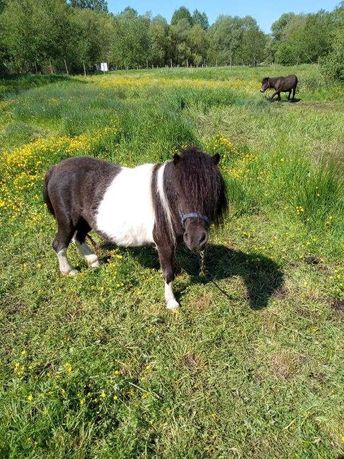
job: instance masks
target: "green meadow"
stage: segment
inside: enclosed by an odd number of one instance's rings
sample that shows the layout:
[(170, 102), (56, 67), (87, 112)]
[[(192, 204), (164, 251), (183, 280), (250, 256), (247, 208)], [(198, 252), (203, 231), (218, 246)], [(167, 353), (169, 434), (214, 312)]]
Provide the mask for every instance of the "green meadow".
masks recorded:
[[(0, 458), (260, 458), (342, 458), (344, 451), (344, 87), (324, 81), (317, 66), (301, 67), (170, 69), (118, 72), (87, 77), (29, 76), (0, 80), (0, 380)], [(227, 186), (231, 208), (222, 227), (212, 229), (206, 256), (207, 277), (199, 274), (199, 258), (181, 247), (177, 254), (179, 274), (173, 286), (181, 306), (176, 314), (165, 309), (162, 274), (153, 248), (125, 249), (106, 245), (93, 233), (102, 266), (95, 270), (88, 269), (73, 247), (69, 247), (70, 259), (80, 272), (73, 278), (60, 276), (56, 257), (51, 247), (56, 225), (41, 201), (44, 172), (52, 165), (69, 156), (88, 155), (128, 166), (169, 160), (182, 146), (196, 144), (208, 152), (221, 154), (221, 167)], [(272, 102), (259, 92), (262, 77), (296, 72), (300, 80), (295, 102)]]

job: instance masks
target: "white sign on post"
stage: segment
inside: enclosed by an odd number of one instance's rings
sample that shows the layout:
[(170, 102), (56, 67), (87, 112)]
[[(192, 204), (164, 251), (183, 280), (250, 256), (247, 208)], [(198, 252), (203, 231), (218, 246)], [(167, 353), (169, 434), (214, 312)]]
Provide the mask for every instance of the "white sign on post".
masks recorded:
[(108, 65), (105, 61), (105, 63), (101, 63), (100, 65), (101, 71), (106, 72), (108, 71)]

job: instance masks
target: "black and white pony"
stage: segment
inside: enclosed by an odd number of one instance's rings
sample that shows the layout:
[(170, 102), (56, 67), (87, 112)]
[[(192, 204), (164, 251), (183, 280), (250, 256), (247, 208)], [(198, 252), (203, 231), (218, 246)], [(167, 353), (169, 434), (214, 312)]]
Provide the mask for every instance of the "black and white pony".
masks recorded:
[(189, 249), (195, 251), (203, 250), (207, 242), (209, 225), (220, 223), (228, 206), (224, 181), (218, 168), (219, 154), (212, 156), (200, 151), (195, 147), (189, 147), (163, 164), (145, 164), (132, 168), (123, 167), (89, 157), (77, 157), (64, 160), (50, 169), (45, 176), (44, 193), (44, 200), (49, 210), (56, 218), (58, 229), (52, 245), (57, 255), (61, 274), (73, 275), (77, 272), (71, 267), (66, 254), (69, 243), (73, 240), (90, 267), (99, 267), (98, 257), (84, 241), (89, 231), (94, 230), (119, 246), (140, 246), (153, 244), (157, 248), (165, 282), (165, 297), (167, 308), (174, 309), (180, 306), (173, 295), (172, 284), (174, 277), (174, 256), (177, 243), (183, 240)]

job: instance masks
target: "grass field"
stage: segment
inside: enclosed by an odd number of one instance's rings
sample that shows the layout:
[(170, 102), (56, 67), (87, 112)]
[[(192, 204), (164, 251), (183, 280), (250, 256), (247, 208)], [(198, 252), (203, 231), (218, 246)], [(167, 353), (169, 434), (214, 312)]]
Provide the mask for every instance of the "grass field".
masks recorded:
[[(338, 458), (344, 456), (344, 129), (344, 87), (324, 82), (316, 66), (302, 66), (295, 68), (170, 69), (122, 72), (84, 78), (25, 77), (0, 81), (0, 267), (1, 326), (0, 335), (0, 458), (9, 458), (285, 458)], [(217, 285), (198, 275), (199, 259), (181, 248), (177, 257), (182, 270), (174, 285), (181, 308), (175, 315), (164, 308), (162, 277), (155, 252), (149, 248), (138, 249), (100, 248), (101, 268), (89, 271), (71, 247), (71, 259), (81, 272), (74, 278), (60, 277), (51, 244), (56, 225), (42, 203), (42, 179), (49, 166), (69, 156), (86, 154), (127, 165), (168, 160), (181, 146), (195, 143), (209, 152), (219, 152), (232, 208), (222, 227), (213, 231), (206, 255), (207, 269)], [(271, 102), (259, 93), (261, 77), (296, 72), (300, 80), (297, 103)]]

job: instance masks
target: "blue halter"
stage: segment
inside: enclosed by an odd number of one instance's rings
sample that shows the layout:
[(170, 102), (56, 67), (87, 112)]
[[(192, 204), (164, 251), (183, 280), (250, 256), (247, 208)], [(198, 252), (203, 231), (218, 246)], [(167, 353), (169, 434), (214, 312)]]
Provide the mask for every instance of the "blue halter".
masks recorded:
[(190, 212), (190, 213), (183, 214), (185, 213), (180, 213), (181, 223), (183, 227), (185, 222), (188, 218), (199, 218), (201, 219), (208, 224), (209, 224), (209, 218), (197, 212)]

